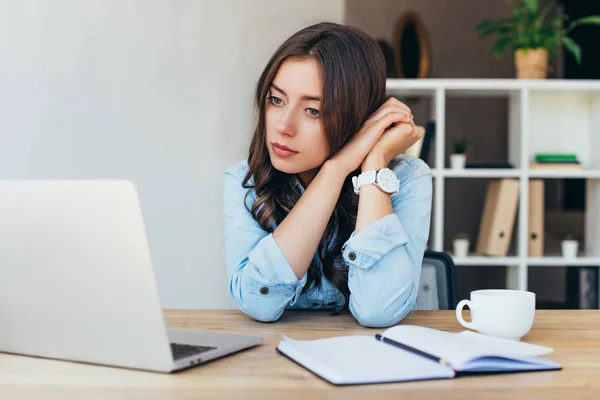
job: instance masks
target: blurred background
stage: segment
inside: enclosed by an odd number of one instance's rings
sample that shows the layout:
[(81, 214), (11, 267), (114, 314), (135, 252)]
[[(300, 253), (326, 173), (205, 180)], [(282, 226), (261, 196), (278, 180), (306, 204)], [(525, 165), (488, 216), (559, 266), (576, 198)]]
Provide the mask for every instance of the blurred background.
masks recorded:
[[(509, 51), (497, 59), (490, 50), (495, 39), (478, 37), (475, 27), (486, 18), (510, 18), (514, 13), (505, 0), (195, 0), (0, 0), (0, 178), (129, 178), (138, 186), (162, 304), (167, 308), (233, 308), (228, 292), (221, 236), (223, 232), (222, 203), (224, 169), (247, 156), (254, 118), (252, 95), (257, 80), (270, 56), (285, 39), (301, 28), (325, 20), (359, 27), (379, 41), (388, 59), (389, 79), (515, 79), (515, 63)], [(509, 139), (510, 103), (505, 97), (448, 97), (445, 106), (445, 159), (453, 153), (452, 142), (459, 137), (468, 140), (468, 163), (505, 163), (510, 159)], [(584, 243), (587, 179), (555, 179), (546, 179), (544, 193), (547, 246), (559, 246), (564, 235), (571, 234)], [(471, 236), (470, 251), (475, 251), (489, 178), (476, 179), (448, 179), (445, 184), (443, 238), (443, 250), (453, 252), (453, 237), (458, 231)], [(528, 270), (528, 289), (537, 292), (539, 308), (578, 308), (580, 270), (595, 273), (596, 300), (592, 305), (597, 308), (597, 269), (588, 261), (585, 268), (553, 264)], [(577, 63), (573, 55), (562, 50), (550, 56), (546, 80), (600, 79), (600, 26), (583, 24), (570, 35), (580, 46), (583, 62)], [(506, 287), (507, 267), (469, 264), (456, 266), (457, 297), (461, 299), (474, 289)], [(548, 8), (548, 18), (568, 14), (572, 19), (600, 14), (600, 2), (589, 0), (561, 1)], [(420, 125), (426, 126), (432, 119), (432, 99), (409, 97), (405, 98)], [(434, 168), (435, 136), (423, 156)], [(588, 136), (600, 134), (596, 125), (591, 125)], [(540, 1), (538, 11), (550, 2)], [(514, 239), (510, 252), (515, 253)]]

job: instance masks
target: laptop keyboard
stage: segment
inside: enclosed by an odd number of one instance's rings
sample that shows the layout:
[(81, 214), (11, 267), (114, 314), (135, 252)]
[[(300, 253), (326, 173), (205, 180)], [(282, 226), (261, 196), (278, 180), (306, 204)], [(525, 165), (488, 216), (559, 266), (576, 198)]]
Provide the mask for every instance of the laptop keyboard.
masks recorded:
[(174, 343), (170, 343), (171, 349), (173, 356), (174, 360), (178, 360), (186, 357), (202, 353), (211, 350), (216, 349), (216, 347), (204, 346), (197, 346), (184, 344)]

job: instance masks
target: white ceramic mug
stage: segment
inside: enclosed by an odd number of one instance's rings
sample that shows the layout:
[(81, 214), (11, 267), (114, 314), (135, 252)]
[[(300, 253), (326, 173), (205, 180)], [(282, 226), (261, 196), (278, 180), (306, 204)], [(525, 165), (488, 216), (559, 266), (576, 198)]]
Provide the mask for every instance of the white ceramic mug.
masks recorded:
[[(470, 292), (470, 300), (463, 300), (458, 303), (456, 310), (456, 316), (460, 324), (469, 329), (475, 330), (482, 334), (509, 339), (518, 340), (531, 329), (535, 314), (535, 293), (517, 290), (496, 289), (492, 290), (478, 290)], [(462, 316), (462, 311), (465, 306), (469, 306), (471, 313), (471, 322), (465, 321)]]

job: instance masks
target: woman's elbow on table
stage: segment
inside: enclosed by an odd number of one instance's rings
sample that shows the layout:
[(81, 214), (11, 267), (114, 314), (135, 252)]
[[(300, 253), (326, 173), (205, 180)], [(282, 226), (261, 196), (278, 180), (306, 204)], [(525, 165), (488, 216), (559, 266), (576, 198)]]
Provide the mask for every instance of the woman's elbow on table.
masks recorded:
[(266, 323), (271, 322), (275, 322), (280, 318), (283, 313), (284, 309), (278, 310), (269, 309), (268, 307), (256, 308), (251, 308), (240, 306), (238, 306), (242, 312), (243, 312), (251, 318), (257, 321)]
[(241, 285), (234, 277), (230, 282), (230, 294), (238, 309), (253, 319), (262, 322), (272, 322), (276, 321), (280, 318), (284, 311), (287, 303), (278, 296), (271, 298), (265, 297), (261, 295), (253, 293), (246, 285)]
[(382, 299), (382, 297), (377, 295), (373, 295), (359, 301), (354, 301), (351, 296), (350, 307), (350, 311), (359, 324), (365, 327), (376, 328), (386, 328), (394, 325), (401, 321), (413, 309), (416, 299), (416, 287), (412, 282), (408, 287), (401, 289), (388, 300)]

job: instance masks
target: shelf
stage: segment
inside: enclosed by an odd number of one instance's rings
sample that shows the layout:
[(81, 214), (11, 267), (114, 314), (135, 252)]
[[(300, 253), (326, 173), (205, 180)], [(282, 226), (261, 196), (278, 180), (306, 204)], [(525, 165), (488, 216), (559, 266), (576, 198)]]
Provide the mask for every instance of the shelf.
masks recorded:
[(559, 255), (550, 255), (539, 257), (527, 257), (527, 264), (530, 266), (562, 266), (566, 267), (570, 266), (574, 266), (578, 267), (583, 266), (600, 266), (600, 257), (591, 257), (581, 254), (577, 257), (573, 258), (566, 258)]
[(535, 80), (511, 79), (387, 79), (386, 88), (388, 92), (403, 96), (408, 95), (434, 95), (437, 89), (444, 89), (448, 96), (501, 96), (527, 89), (535, 91), (559, 91), (600, 92), (600, 80), (561, 80), (557, 79)]
[(474, 265), (479, 266), (506, 266), (517, 265), (520, 261), (519, 257), (514, 256), (502, 257), (484, 256), (472, 255), (465, 257), (456, 257), (451, 253), (447, 252), (452, 258), (455, 265), (466, 266)]
[(600, 170), (596, 169), (572, 170), (538, 170), (532, 169), (527, 172), (527, 175), (531, 178), (558, 178), (556, 179), (565, 178), (579, 178), (600, 179)]
[[(530, 257), (526, 258), (526, 265), (534, 267), (554, 266), (567, 267), (595, 266), (600, 267), (600, 257), (588, 257), (582, 256), (574, 258), (566, 258), (559, 256), (545, 256), (543, 257)], [(452, 258), (455, 265), (464, 266), (512, 266), (521, 264), (521, 258), (517, 256), (500, 257), (484, 256), (477, 256), (473, 255), (465, 257), (456, 257), (447, 251)]]
[(461, 170), (447, 169), (440, 169), (434, 168), (432, 171), (434, 177), (457, 178), (518, 178), (523, 175), (529, 178), (547, 178), (551, 179), (576, 178), (600, 179), (600, 169), (572, 170), (529, 170), (525, 171), (521, 169), (511, 168), (486, 169), (482, 168), (466, 168)]
[(466, 168), (461, 170), (447, 169), (439, 170), (441, 169), (432, 169), (433, 176), (439, 177), (458, 178), (492, 178), (515, 177), (520, 177), (521, 173), (521, 169), (504, 168), (492, 169)]

